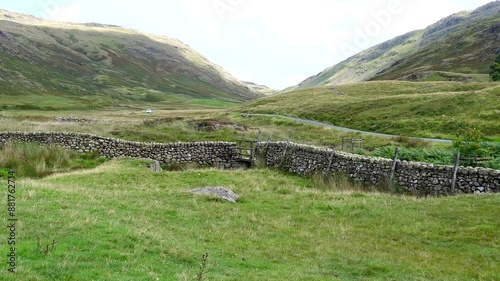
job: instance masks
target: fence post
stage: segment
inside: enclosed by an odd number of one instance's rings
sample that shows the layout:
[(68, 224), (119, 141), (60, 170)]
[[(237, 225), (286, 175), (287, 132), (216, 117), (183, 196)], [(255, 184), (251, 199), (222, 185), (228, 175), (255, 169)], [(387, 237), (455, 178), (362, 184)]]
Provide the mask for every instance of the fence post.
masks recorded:
[(286, 154), (288, 149), (290, 145), (290, 143), (289, 138), (286, 145), (286, 146), (283, 153), (281, 161), (279, 166), (282, 167), (285, 160)]
[(238, 141), (239, 151), (239, 158), (242, 159), (243, 157), (243, 147), (242, 149), (243, 144), (241, 140)]
[(333, 165), (333, 160), (335, 153), (336, 146), (335, 146), (332, 148), (333, 150), (329, 159), (328, 167), (327, 168), (323, 175), (325, 177), (327, 176), (331, 169), (332, 163)]
[(453, 174), (451, 190), (451, 194), (453, 195), (455, 194), (455, 190), (457, 178), (457, 174), (460, 161), (460, 152), (457, 152), (455, 155), (455, 162), (453, 170)]
[[(257, 146), (255, 144), (252, 140), (250, 143), (250, 157), (251, 163), (253, 163), (255, 158), (255, 152), (254, 148), (255, 150)], [(255, 145), (255, 147), (253, 146)]]
[(268, 139), (266, 143), (265, 151), (264, 153), (267, 160), (267, 158), (268, 150), (272, 135), (273, 134), (269, 134)]
[(259, 145), (261, 137), (261, 133), (262, 133), (259, 129), (258, 136), (257, 141), (256, 141), (254, 153), (255, 155), (259, 155), (260, 153), (259, 149)]
[(399, 147), (396, 147), (395, 151), (394, 158), (391, 171), (390, 178), (390, 182), (392, 183), (394, 179), (396, 167), (397, 162), (398, 158), (399, 151)]
[(289, 146), (290, 144), (290, 143), (288, 140), (282, 156), (282, 161), (283, 161), (286, 154)]

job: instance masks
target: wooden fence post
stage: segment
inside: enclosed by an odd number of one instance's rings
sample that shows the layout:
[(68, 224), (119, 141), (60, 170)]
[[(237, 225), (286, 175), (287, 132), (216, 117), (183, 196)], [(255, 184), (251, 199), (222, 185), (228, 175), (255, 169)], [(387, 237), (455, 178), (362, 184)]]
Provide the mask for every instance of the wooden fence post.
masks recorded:
[(289, 139), (288, 138), (287, 143), (284, 150), (281, 161), (279, 166), (281, 167), (283, 164), (285, 160), (286, 154), (290, 145), (290, 136)]
[(284, 159), (286, 154), (289, 147), (290, 143), (288, 140), (284, 150), (282, 157), (282, 162)]
[(397, 162), (398, 158), (399, 151), (399, 147), (396, 147), (395, 151), (394, 158), (391, 171), (390, 178), (390, 182), (392, 183), (394, 179), (396, 167)]
[(266, 158), (267, 159), (268, 150), (269, 146), (272, 136), (272, 134), (269, 134), (268, 139), (266, 143), (265, 151), (264, 154), (266, 155), (264, 155)]
[(451, 190), (451, 194), (454, 195), (455, 193), (456, 184), (457, 178), (457, 174), (460, 161), (460, 152), (457, 152), (455, 155), (455, 162), (453, 170), (453, 174)]
[(260, 144), (261, 134), (262, 133), (259, 129), (257, 140), (255, 146), (254, 154), (257, 155), (261, 154), (260, 153), (259, 144)]
[(334, 145), (333, 150), (329, 159), (328, 167), (327, 168), (323, 175), (325, 177), (327, 176), (331, 169), (332, 163), (333, 165), (333, 160), (335, 153), (336, 145), (335, 147)]

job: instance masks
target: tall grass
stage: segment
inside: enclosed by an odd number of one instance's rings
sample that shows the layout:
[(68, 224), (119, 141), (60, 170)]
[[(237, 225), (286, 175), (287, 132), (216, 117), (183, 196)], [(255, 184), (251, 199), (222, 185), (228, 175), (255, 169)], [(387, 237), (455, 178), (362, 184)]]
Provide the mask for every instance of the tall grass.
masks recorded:
[(4, 145), (0, 151), (0, 168), (2, 175), (8, 170), (14, 170), (19, 177), (41, 178), (56, 173), (69, 171), (84, 168), (92, 168), (104, 162), (106, 159), (98, 157), (96, 154), (81, 154), (58, 147), (52, 146), (43, 146), (32, 143), (15, 143), (9, 142)]

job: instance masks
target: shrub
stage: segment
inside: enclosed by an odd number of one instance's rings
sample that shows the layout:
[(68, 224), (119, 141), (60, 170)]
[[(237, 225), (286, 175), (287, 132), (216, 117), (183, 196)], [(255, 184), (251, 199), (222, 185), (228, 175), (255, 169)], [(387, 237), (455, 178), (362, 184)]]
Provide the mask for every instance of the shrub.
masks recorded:
[[(423, 149), (415, 148), (400, 148), (398, 156), (398, 159), (403, 160), (410, 161), (423, 162), (437, 164), (443, 164), (448, 165), (452, 163), (452, 152), (448, 150), (444, 149), (436, 148), (427, 148)], [(396, 146), (386, 146), (379, 148), (375, 149), (372, 155), (377, 157), (381, 157), (391, 159), (394, 157)]]
[(495, 60), (493, 64), (491, 65), (490, 70), (490, 79), (493, 81), (500, 81), (500, 54)]
[(484, 143), (482, 141), (483, 135), (479, 126), (471, 123), (465, 118), (460, 119), (454, 118), (447, 118), (443, 116), (445, 119), (445, 123), (450, 127), (454, 129), (456, 133), (456, 137), (453, 141), (453, 147), (463, 155), (466, 156), (488, 156), (492, 153), (488, 148), (483, 146)]
[(153, 94), (149, 93), (145, 95), (144, 101), (153, 103), (157, 102), (161, 102), (163, 100), (162, 96), (161, 96), (157, 94)]

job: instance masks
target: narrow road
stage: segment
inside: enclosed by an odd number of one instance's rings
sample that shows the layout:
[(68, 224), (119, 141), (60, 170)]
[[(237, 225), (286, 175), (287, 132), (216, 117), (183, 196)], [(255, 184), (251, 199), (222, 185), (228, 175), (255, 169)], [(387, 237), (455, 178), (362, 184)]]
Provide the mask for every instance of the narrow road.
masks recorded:
[[(369, 132), (353, 129), (332, 125), (315, 121), (298, 118), (271, 114), (243, 114), (244, 116), (269, 117), (276, 117), (295, 121), (313, 125), (343, 131), (350, 132), (359, 133), (376, 136), (385, 137), (399, 137), (396, 135), (385, 134), (379, 133)], [(418, 139), (430, 142), (441, 143), (452, 143), (452, 140), (437, 139), (423, 138), (409, 137), (412, 139)]]

